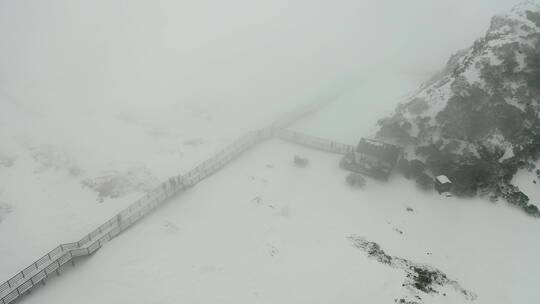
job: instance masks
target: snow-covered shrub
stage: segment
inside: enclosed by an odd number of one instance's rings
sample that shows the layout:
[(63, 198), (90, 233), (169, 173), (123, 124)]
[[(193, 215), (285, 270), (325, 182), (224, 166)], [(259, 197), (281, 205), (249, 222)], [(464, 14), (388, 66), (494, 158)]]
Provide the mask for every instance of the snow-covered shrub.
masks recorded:
[(407, 109), (410, 113), (418, 115), (428, 109), (429, 107), (427, 103), (424, 99), (418, 98), (416, 98), (412, 100), (411, 101), (408, 105)]
[(414, 159), (410, 161), (404, 158), (402, 158), (398, 163), (398, 167), (401, 173), (408, 179), (415, 179), (419, 177), (425, 170), (425, 164), (421, 161), (417, 159)]

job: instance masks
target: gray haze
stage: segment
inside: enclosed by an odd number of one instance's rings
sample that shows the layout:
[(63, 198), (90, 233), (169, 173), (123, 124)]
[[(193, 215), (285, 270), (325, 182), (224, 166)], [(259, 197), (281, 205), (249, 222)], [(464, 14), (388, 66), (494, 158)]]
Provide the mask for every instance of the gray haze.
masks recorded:
[(70, 106), (89, 108), (118, 107), (145, 107), (182, 103), (227, 104), (285, 103), (309, 98), (318, 92), (351, 79), (358, 82), (373, 73), (401, 74), (419, 83), (444, 64), (450, 54), (469, 45), (486, 30), (492, 15), (505, 11), (519, 1), (513, 0), (460, 0), (444, 1), (422, 0), (399, 1), (379, 0), (296, 0), (249, 1), (245, 0), (220, 1), (136, 0), (51, 0), (47, 1), (15, 0), (0, 0), (0, 92), (4, 98), (40, 109)]

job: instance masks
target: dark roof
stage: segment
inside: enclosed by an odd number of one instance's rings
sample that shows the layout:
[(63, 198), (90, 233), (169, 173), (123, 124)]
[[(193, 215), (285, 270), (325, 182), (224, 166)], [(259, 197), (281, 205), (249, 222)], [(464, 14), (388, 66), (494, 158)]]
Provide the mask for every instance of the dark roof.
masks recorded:
[(357, 152), (376, 157), (384, 161), (394, 164), (396, 163), (402, 151), (400, 147), (386, 143), (381, 141), (370, 139), (362, 138), (356, 148), (356, 152)]

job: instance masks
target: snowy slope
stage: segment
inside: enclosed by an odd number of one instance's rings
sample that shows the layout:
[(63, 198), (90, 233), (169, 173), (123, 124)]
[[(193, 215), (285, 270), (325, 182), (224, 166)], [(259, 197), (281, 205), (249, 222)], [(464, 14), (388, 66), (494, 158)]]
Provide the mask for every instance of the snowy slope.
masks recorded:
[[(270, 122), (293, 105), (275, 103), (272, 108), (259, 107), (258, 111), (247, 108), (253, 115), (240, 115), (235, 107), (224, 108), (208, 107), (203, 104), (179, 106), (149, 106), (143, 109), (88, 109), (68, 108), (32, 111), (2, 95), (0, 99), (0, 212), (0, 254), (4, 262), (0, 263), (0, 279), (6, 280), (39, 257), (59, 244), (79, 239), (141, 196), (146, 191), (168, 177), (187, 171), (247, 131)], [(97, 183), (103, 183), (101, 187), (90, 188)], [(110, 194), (100, 198), (100, 191)]]
[[(540, 269), (537, 259), (540, 249), (537, 245), (538, 222), (501, 203), (494, 204), (482, 199), (470, 200), (440, 197), (431, 193), (420, 192), (407, 181), (396, 175), (388, 184), (370, 180), (364, 190), (351, 189), (343, 182), (347, 173), (337, 168), (339, 157), (276, 141), (262, 144), (212, 177), (175, 199), (109, 244), (89, 259), (84, 260), (23, 299), (23, 303), (78, 303), (254, 303), (315, 303), (344, 302), (393, 303), (394, 299), (421, 297), (424, 303), (529, 303), (539, 300), (535, 275)], [(78, 180), (61, 170), (51, 170), (39, 174), (29, 173), (37, 165), (31, 162), (27, 175), (31, 187), (42, 187), (41, 193), (48, 193), (46, 204), (57, 204), (53, 210), (35, 205), (24, 206), (29, 200), (21, 200), (1, 223), (5, 256), (4, 269), (18, 270), (16, 263), (27, 263), (60, 241), (76, 239), (122, 206), (132, 201), (137, 192), (118, 199), (106, 199), (104, 203), (96, 203), (96, 193), (80, 187)], [(369, 258), (347, 238), (356, 234), (377, 243), (389, 254), (436, 267), (478, 297), (471, 302), (450, 287), (441, 288), (439, 295), (428, 295), (400, 286), (406, 281), (406, 273)], [(335, 137), (354, 144), (354, 135), (335, 126), (329, 117), (344, 117), (342, 125), (352, 125), (359, 117), (346, 114), (351, 107), (358, 107), (347, 96), (302, 122), (296, 128), (311, 134)], [(187, 166), (214, 148), (203, 144), (188, 158), (178, 164)], [(294, 154), (309, 156), (311, 166), (304, 169), (295, 168), (291, 162)], [(25, 225), (38, 218), (43, 218), (41, 234), (37, 235)], [(58, 203), (56, 197), (70, 187), (74, 190)], [(16, 162), (1, 173), (18, 171)], [(369, 135), (372, 129), (357, 130), (362, 135)], [(31, 252), (22, 254), (16, 249), (22, 247)], [(56, 177), (57, 189), (49, 187)], [(365, 120), (373, 119), (371, 113), (365, 113)], [(147, 140), (147, 145), (160, 142)], [(41, 202), (36, 196), (31, 202)], [(83, 222), (89, 229), (81, 228)]]
[[(339, 157), (272, 140), (257, 147), (219, 173), (172, 201), (106, 246), (91, 258), (83, 261), (23, 299), (22, 303), (201, 303), (326, 303), (338, 301), (344, 303), (393, 303), (394, 299), (420, 296), (424, 303), (530, 303), (540, 300), (535, 275), (540, 269), (537, 259), (540, 249), (537, 242), (538, 222), (501, 203), (494, 204), (482, 199), (470, 200), (442, 197), (429, 193), (420, 192), (398, 175), (387, 184), (369, 180), (364, 190), (351, 189), (344, 184), (346, 173), (337, 168)], [(35, 175), (33, 169), (42, 167), (22, 149), (14, 164), (0, 171), (4, 179), (13, 183), (4, 189), (12, 189), (13, 209), (0, 224), (6, 277), (59, 242), (76, 239), (136, 197), (138, 192), (100, 203), (96, 202), (96, 193), (81, 187), (78, 179), (61, 169), (51, 169)], [(403, 270), (389, 267), (370, 258), (347, 239), (352, 235), (359, 235), (376, 242), (389, 254), (436, 267), (478, 297), (471, 302), (450, 287), (442, 288), (439, 295), (428, 295), (402, 287), (406, 275)], [(308, 133), (339, 138), (353, 144), (354, 134), (343, 132), (329, 117), (344, 117), (342, 124), (351, 126), (359, 117), (346, 114), (354, 103), (345, 98), (294, 127)], [(210, 140), (221, 134), (213, 133), (200, 136), (206, 144), (184, 147), (186, 158), (177, 163), (189, 167), (224, 140)], [(165, 162), (174, 162), (167, 153), (136, 151), (135, 155)], [(36, 197), (21, 196), (14, 183), (26, 179), (33, 192), (38, 189)], [(294, 154), (309, 156), (311, 165), (304, 170), (291, 165)], [(139, 140), (146, 144), (183, 146), (181, 138), (170, 140)], [(149, 166), (157, 179), (169, 173)], [(372, 128), (358, 130), (359, 136), (370, 134)], [(373, 120), (371, 113), (365, 113), (364, 120)], [(47, 207), (39, 204), (45, 196)], [(40, 228), (33, 222), (41, 218)], [(223, 123), (221, 132), (228, 130)]]
[[(469, 200), (443, 197), (419, 191), (407, 181), (397, 176), (387, 184), (369, 180), (364, 190), (351, 189), (344, 184), (345, 173), (336, 167), (340, 158), (275, 141), (260, 146), (187, 193), (180, 196), (110, 243), (96, 254), (23, 299), (22, 303), (268, 303), (392, 303), (397, 298), (421, 296), (424, 303), (470, 303), (452, 288), (442, 289), (439, 295), (416, 293), (401, 286), (405, 279), (403, 270), (389, 267), (369, 258), (347, 238), (354, 234), (376, 242), (389, 254), (436, 267), (477, 295), (476, 303), (534, 303), (540, 300), (536, 282), (539, 269), (538, 222), (501, 203), (491, 203), (484, 199)], [(36, 113), (0, 99), (0, 245), (0, 278), (6, 279), (48, 250), (62, 242), (74, 241), (133, 201), (155, 182), (190, 168), (246, 131), (266, 124), (293, 105), (284, 103), (249, 108), (199, 104), (139, 109), (53, 109)], [(293, 127), (304, 132), (354, 144), (359, 137), (374, 134), (373, 123), (410, 89), (412, 85), (395, 76), (392, 81), (384, 74), (377, 74), (370, 81), (343, 95), (340, 101)], [(110, 174), (128, 181), (120, 197), (99, 199), (97, 192), (82, 185), (85, 180), (94, 180)], [(531, 190), (523, 187), (533, 202), (540, 202), (540, 197), (527, 172), (520, 172), (515, 179), (526, 181)], [(293, 154), (307, 155), (312, 163), (306, 170), (291, 166)]]
[[(481, 200), (464, 200), (420, 193), (400, 177), (385, 184), (370, 180), (365, 190), (351, 189), (344, 182), (345, 173), (336, 167), (338, 157), (272, 140), (259, 146), (217, 174), (172, 201), (105, 247), (94, 256), (24, 299), (24, 303), (71, 303), (76, 298), (78, 303), (255, 303), (359, 303), (391, 303), (397, 298), (411, 296), (411, 292), (401, 286), (406, 277), (402, 270), (390, 268), (369, 258), (346, 238), (352, 235), (359, 235), (377, 242), (391, 254), (436, 267), (477, 295), (476, 303), (533, 303), (539, 301), (536, 276), (540, 268), (536, 258), (540, 252), (537, 240), (538, 222), (513, 210)], [(458, 293), (449, 288), (442, 290), (447, 296), (418, 294), (425, 303), (469, 303)], [(307, 169), (295, 168), (291, 162), (295, 152), (309, 157), (311, 162)]]

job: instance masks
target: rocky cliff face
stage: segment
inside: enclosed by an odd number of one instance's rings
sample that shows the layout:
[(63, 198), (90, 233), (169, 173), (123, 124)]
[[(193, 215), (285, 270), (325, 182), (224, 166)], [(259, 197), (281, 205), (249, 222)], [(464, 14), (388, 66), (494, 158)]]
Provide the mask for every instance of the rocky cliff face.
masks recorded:
[[(399, 105), (393, 116), (380, 120), (378, 137), (401, 144), (406, 147), (408, 161), (401, 161), (400, 168), (407, 177), (416, 178), (427, 172), (433, 175), (444, 174), (453, 179), (455, 195), (476, 195), (479, 191), (505, 197), (518, 190), (508, 186), (518, 168), (531, 165), (540, 155), (540, 6), (528, 0), (516, 6), (507, 14), (494, 17), (485, 36), (475, 41), (472, 46), (451, 56), (446, 67), (418, 90), (407, 102)], [(528, 210), (534, 214), (539, 214), (534, 210)]]

